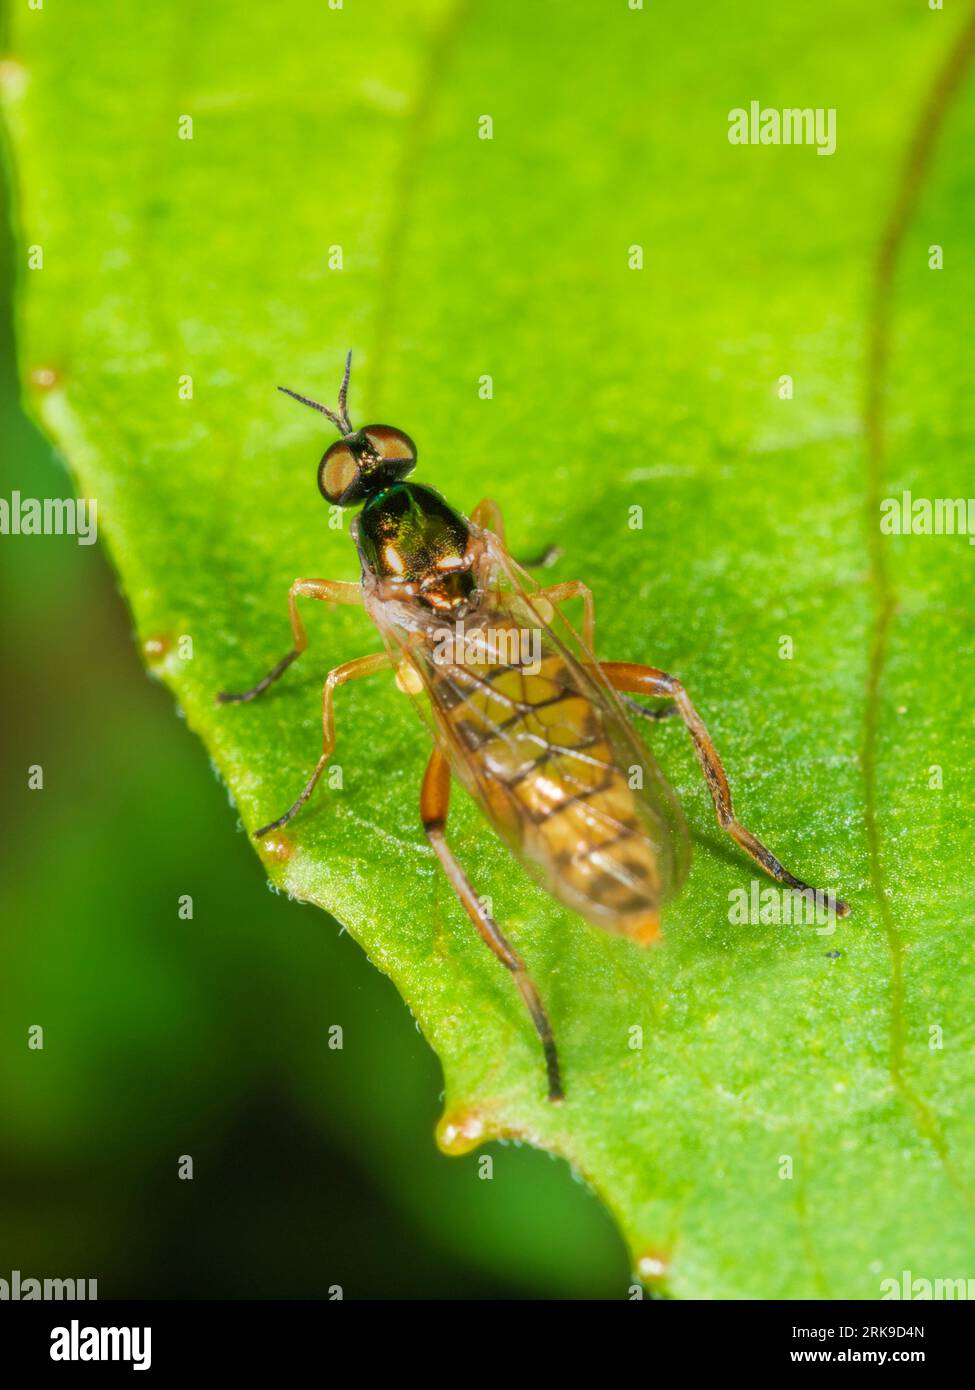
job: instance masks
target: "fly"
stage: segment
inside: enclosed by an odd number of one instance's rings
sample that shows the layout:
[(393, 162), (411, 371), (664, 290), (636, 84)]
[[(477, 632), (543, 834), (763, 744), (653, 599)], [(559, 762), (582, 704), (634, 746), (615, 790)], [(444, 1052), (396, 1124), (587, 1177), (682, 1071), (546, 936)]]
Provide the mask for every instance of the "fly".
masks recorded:
[[(266, 691), (306, 649), (308, 639), (296, 604), (299, 597), (363, 606), (384, 639), (384, 651), (347, 662), (328, 672), (323, 691), (323, 746), (315, 769), (292, 806), (254, 833), (258, 839), (290, 822), (311, 796), (334, 748), (333, 693), (340, 684), (392, 667), (400, 686), (414, 695), (434, 740), (419, 796), (422, 825), (450, 883), (481, 937), (513, 976), (543, 1046), (550, 1102), (564, 1099), (555, 1037), (537, 987), (448, 845), (446, 830), (452, 774), (471, 792), (496, 830), (553, 896), (597, 927), (648, 946), (660, 937), (660, 907), (680, 889), (689, 866), (689, 842), (681, 806), (627, 715), (656, 719), (677, 715), (683, 720), (710, 792), (719, 824), (766, 873), (787, 887), (844, 918), (848, 905), (795, 877), (735, 816), (728, 781), (707, 730), (679, 679), (659, 669), (627, 662), (598, 662), (594, 654), (594, 607), (591, 591), (578, 580), (541, 587), (507, 552), (500, 509), (483, 499), (467, 519), (430, 487), (405, 480), (416, 466), (417, 448), (406, 433), (385, 424), (353, 429), (346, 409), (352, 354), (348, 355), (336, 411), (282, 387), (286, 394), (326, 416), (341, 434), (318, 464), (318, 488), (328, 504), (362, 508), (350, 527), (361, 563), (361, 583), (296, 578), (288, 594), (293, 647), (257, 684), (244, 692), (219, 694), (222, 702), (248, 702)], [(581, 638), (564, 619), (560, 606), (575, 598), (584, 604)], [(631, 696), (656, 697), (663, 705), (646, 707)]]

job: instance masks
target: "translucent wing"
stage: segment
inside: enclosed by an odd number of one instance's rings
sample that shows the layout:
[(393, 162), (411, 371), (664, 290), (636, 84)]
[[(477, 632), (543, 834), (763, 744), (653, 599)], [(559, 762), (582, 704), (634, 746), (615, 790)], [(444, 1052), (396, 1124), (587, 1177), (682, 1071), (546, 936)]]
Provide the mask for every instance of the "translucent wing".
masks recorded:
[(553, 895), (601, 928), (648, 942), (659, 933), (659, 907), (682, 883), (690, 858), (681, 807), (644, 742), (638, 738), (594, 657), (565, 619), (491, 533), (472, 526), (477, 597), (461, 620), (435, 614), (416, 602), (366, 593), (366, 605), (397, 662), (408, 662), (428, 699), (418, 703), (435, 737), (448, 750), (453, 768), (500, 834)]

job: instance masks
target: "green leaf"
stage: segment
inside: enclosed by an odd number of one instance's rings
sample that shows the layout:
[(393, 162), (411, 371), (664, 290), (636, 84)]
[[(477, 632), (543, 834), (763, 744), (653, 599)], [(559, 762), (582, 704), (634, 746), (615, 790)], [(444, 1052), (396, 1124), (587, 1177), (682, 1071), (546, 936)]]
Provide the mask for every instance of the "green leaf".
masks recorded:
[[(354, 348), (353, 415), (398, 423), (419, 442), (420, 475), (467, 511), (485, 493), (501, 502), (516, 555), (557, 540), (565, 554), (553, 578), (581, 577), (596, 593), (599, 656), (657, 664), (682, 676), (723, 755), (741, 818), (797, 872), (843, 893), (855, 910), (835, 931), (730, 923), (728, 894), (752, 883), (753, 867), (719, 832), (687, 741), (676, 720), (651, 731), (694, 829), (695, 864), (654, 951), (599, 935), (534, 888), (463, 795), (455, 793), (450, 841), (532, 969), (553, 1016), (569, 1095), (563, 1108), (546, 1105), (539, 1047), (510, 980), (478, 941), (426, 848), (416, 809), (428, 738), (387, 675), (340, 690), (336, 704), (341, 789), (323, 789), (293, 829), (290, 859), (266, 858), (275, 884), (336, 914), (398, 988), (445, 1068), (445, 1143), (514, 1136), (564, 1156), (605, 1199), (647, 1281), (678, 1297), (879, 1297), (883, 1278), (964, 1276), (972, 1263), (972, 914), (971, 550), (963, 536), (880, 537), (878, 504), (884, 496), (966, 497), (975, 418), (962, 352), (973, 289), (969, 147), (975, 131), (964, 17), (902, 5), (879, 26), (871, 5), (829, 0), (810, 16), (753, 3), (700, 7), (409, 3), (357, 5), (134, 7), (16, 8), (1, 83), (19, 198), (21, 357), (31, 402), (98, 511), (150, 668), (169, 684), (253, 828), (289, 805), (318, 754), (323, 672), (380, 644), (361, 612), (309, 608), (310, 652), (262, 702), (219, 709), (214, 692), (248, 684), (289, 647), (285, 594), (294, 575), (357, 576), (349, 536), (330, 528), (313, 476), (329, 432), (273, 389), (279, 383), (333, 401), (346, 348)], [(729, 144), (728, 112), (750, 104), (836, 108), (837, 151)], [(944, 270), (928, 269), (933, 243), (945, 246)], [(41, 246), (44, 269), (27, 269), (27, 248)]]

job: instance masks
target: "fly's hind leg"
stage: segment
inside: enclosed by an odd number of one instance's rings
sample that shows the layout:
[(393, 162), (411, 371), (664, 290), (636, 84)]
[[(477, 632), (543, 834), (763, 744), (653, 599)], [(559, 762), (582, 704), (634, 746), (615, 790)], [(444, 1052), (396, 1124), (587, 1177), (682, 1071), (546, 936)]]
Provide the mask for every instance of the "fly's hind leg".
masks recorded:
[(789, 872), (760, 840), (738, 822), (734, 812), (730, 789), (723, 767), (706, 728), (680, 681), (658, 669), (630, 663), (600, 663), (604, 674), (615, 689), (672, 699), (686, 726), (710, 792), (719, 824), (754, 861), (772, 877), (815, 903), (823, 902), (840, 917), (848, 916), (850, 909), (848, 905), (831, 894), (814, 888)]
[(315, 769), (298, 798), (284, 814), (256, 831), (255, 838), (261, 838), (271, 831), (282, 827), (294, 817), (312, 794), (334, 748), (334, 722), (332, 704), (333, 691), (337, 686), (352, 680), (369, 675), (389, 664), (388, 653), (382, 652), (354, 659), (334, 669), (328, 674), (323, 687), (323, 750)]
[[(504, 545), (506, 545), (504, 520), (500, 507), (492, 498), (484, 498), (475, 507), (471, 514), (471, 519), (474, 524), (493, 532)], [(561, 547), (550, 543), (539, 555), (517, 561), (525, 569), (547, 568), (553, 565), (563, 553)]]
[(293, 582), (288, 594), (289, 612), (293, 638), (293, 647), (266, 675), (251, 688), (241, 692), (220, 692), (217, 698), (219, 702), (247, 702), (259, 696), (285, 672), (292, 663), (307, 647), (307, 635), (297, 607), (297, 597), (307, 597), (324, 601), (348, 604), (358, 604), (362, 602), (359, 584), (322, 579), (300, 578)]
[(422, 785), (420, 809), (424, 830), (455, 892), (483, 940), (512, 974), (530, 1014), (544, 1051), (548, 1082), (548, 1100), (559, 1103), (564, 1097), (561, 1082), (558, 1057), (550, 1023), (536, 986), (526, 971), (523, 963), (477, 896), (469, 880), (447, 844), (445, 834), (450, 792), (450, 768), (445, 754), (438, 746), (430, 756)]
[(672, 703), (658, 707), (648, 707), (620, 692), (620, 698), (629, 710), (636, 715), (650, 721), (658, 721), (675, 716), (679, 713), (677, 705)]

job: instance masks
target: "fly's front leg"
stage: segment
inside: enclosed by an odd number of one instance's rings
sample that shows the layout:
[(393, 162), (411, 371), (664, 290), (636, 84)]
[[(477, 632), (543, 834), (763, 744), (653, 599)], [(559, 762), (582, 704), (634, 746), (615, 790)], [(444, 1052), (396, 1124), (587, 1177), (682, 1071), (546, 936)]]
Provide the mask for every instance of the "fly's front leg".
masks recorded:
[(559, 1103), (564, 1097), (561, 1083), (558, 1057), (550, 1023), (536, 986), (526, 971), (523, 963), (477, 896), (470, 882), (446, 842), (445, 834), (450, 792), (450, 768), (445, 754), (438, 746), (430, 756), (422, 785), (420, 809), (424, 830), (455, 892), (483, 940), (512, 974), (543, 1046), (548, 1078), (548, 1100)]
[[(471, 514), (471, 521), (476, 525), (492, 532), (506, 546), (504, 521), (500, 507), (493, 499), (484, 498), (476, 505)], [(547, 568), (554, 564), (562, 554), (561, 546), (550, 544), (537, 556), (516, 561), (526, 569), (539, 568)]]
[(850, 906), (830, 893), (815, 889), (790, 873), (757, 837), (739, 823), (734, 812), (730, 789), (723, 767), (706, 728), (680, 681), (660, 670), (636, 664), (607, 662), (600, 667), (614, 689), (673, 699), (691, 738), (711, 796), (719, 824), (771, 877), (816, 903), (824, 901), (839, 917), (848, 916)]
[(337, 686), (352, 680), (369, 675), (389, 664), (389, 656), (384, 652), (354, 659), (334, 669), (328, 674), (323, 687), (323, 750), (315, 769), (298, 798), (283, 815), (255, 832), (255, 838), (261, 838), (271, 831), (282, 827), (294, 817), (312, 794), (334, 748), (334, 724), (332, 704), (333, 691)]
[(285, 672), (292, 663), (307, 647), (307, 635), (297, 607), (297, 598), (304, 597), (345, 604), (362, 604), (361, 592), (359, 584), (321, 579), (299, 578), (294, 581), (288, 594), (289, 612), (294, 646), (262, 679), (249, 689), (239, 693), (219, 692), (218, 702), (247, 702), (259, 696)]

